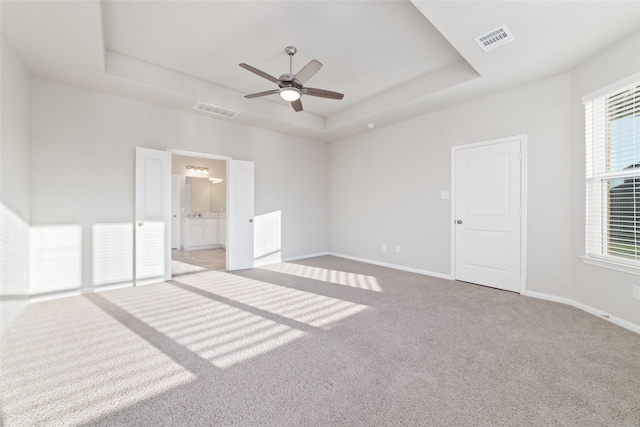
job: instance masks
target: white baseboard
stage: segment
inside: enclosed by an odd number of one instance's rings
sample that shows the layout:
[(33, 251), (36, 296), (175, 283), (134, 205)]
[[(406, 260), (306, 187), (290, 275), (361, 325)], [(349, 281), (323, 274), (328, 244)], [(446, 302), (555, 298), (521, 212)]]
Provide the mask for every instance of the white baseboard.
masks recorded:
[[(105, 291), (122, 288), (133, 287), (133, 282), (125, 282), (112, 285), (108, 285), (93, 287), (59, 291), (43, 294), (36, 294), (30, 296), (29, 302), (32, 303), (50, 300), (67, 297), (82, 295), (92, 293)], [(159, 283), (157, 281), (153, 283)]]
[(281, 261), (286, 262), (287, 262), (305, 259), (310, 258), (323, 256), (330, 255), (330, 253), (328, 252), (321, 252), (319, 253), (310, 254), (299, 256), (286, 258)]
[(533, 291), (528, 291), (522, 294), (522, 295), (545, 300), (561, 303), (575, 307), (588, 313), (601, 318), (638, 334), (640, 334), (640, 326), (597, 309), (590, 306), (571, 299)]
[(285, 258), (283, 259), (275, 259), (263, 261), (254, 261), (254, 267), (259, 267), (276, 264), (282, 262), (287, 262), (311, 258), (328, 255), (328, 252), (322, 252), (320, 253), (309, 254), (298, 256)]
[(423, 270), (404, 266), (381, 262), (367, 259), (349, 256), (347, 255), (329, 252), (328, 255), (330, 255), (342, 258), (351, 260), (385, 267), (414, 273), (428, 276), (440, 278), (448, 280), (453, 280), (452, 276), (447, 274), (440, 273)]

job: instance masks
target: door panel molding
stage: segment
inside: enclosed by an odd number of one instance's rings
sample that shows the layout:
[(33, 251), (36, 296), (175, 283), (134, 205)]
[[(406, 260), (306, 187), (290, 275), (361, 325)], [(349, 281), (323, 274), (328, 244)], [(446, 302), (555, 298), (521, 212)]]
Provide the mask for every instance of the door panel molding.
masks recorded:
[(456, 222), (459, 219), (457, 215), (457, 198), (456, 189), (458, 185), (457, 178), (458, 173), (457, 166), (457, 159), (463, 150), (486, 147), (514, 142), (518, 141), (520, 152), (520, 220), (519, 224), (520, 232), (520, 260), (519, 287), (516, 291), (522, 294), (526, 293), (527, 251), (527, 134), (523, 134), (514, 136), (473, 143), (454, 146), (451, 149), (451, 220), (450, 224), (451, 228), (451, 277), (456, 278), (456, 272), (457, 244), (456, 233), (459, 226)]
[(135, 286), (151, 283), (159, 282), (171, 279), (171, 246), (170, 242), (171, 214), (171, 155), (166, 151), (136, 147), (135, 191), (134, 256), (134, 282)]
[(231, 271), (250, 268), (254, 268), (254, 209), (255, 205), (254, 198), (255, 164), (251, 161), (231, 160), (228, 164), (228, 199), (229, 212), (227, 216), (228, 240), (231, 249), (227, 248), (227, 269)]

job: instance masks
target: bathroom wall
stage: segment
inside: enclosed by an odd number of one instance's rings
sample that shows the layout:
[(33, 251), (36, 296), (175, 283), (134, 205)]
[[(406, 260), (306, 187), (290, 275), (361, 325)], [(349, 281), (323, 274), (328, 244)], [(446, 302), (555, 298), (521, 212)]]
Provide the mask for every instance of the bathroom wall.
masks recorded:
[[(176, 175), (180, 175), (181, 189), (181, 209), (185, 212), (187, 211), (186, 200), (186, 177), (209, 178), (222, 178), (224, 181), (218, 184), (212, 184), (207, 181), (207, 186), (203, 186), (208, 192), (206, 200), (194, 206), (200, 207), (202, 212), (216, 212), (220, 211), (220, 206), (226, 213), (226, 161), (177, 155), (172, 155), (172, 174)], [(189, 165), (207, 167), (210, 171), (206, 174), (190, 173), (185, 167)]]

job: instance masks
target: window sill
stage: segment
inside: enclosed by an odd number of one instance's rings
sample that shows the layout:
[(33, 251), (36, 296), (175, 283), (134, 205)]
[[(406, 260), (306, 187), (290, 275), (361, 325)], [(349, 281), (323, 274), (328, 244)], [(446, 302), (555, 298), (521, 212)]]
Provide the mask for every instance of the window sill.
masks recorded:
[(640, 264), (634, 263), (629, 263), (625, 262), (602, 257), (596, 257), (588, 255), (585, 255), (580, 257), (585, 264), (593, 265), (618, 271), (632, 274), (636, 275), (640, 275)]

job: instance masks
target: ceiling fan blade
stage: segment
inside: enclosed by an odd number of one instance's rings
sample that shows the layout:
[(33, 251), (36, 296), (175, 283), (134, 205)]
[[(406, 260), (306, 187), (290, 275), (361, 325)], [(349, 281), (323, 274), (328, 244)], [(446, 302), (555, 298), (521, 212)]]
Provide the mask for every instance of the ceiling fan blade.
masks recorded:
[(291, 104), (293, 108), (296, 112), (299, 112), (303, 110), (302, 104), (300, 99), (297, 100), (293, 101), (292, 100)]
[(294, 80), (296, 80), (302, 84), (303, 84), (316, 74), (320, 69), (323, 65), (318, 61), (314, 59), (307, 64), (294, 76)]
[(303, 88), (302, 93), (307, 95), (319, 97), (340, 100), (344, 98), (344, 94), (336, 92), (321, 89), (311, 88)]
[(275, 83), (278, 83), (279, 81), (278, 79), (260, 70), (245, 63), (240, 63), (239, 66), (260, 76), (266, 79)]
[(275, 94), (279, 92), (279, 89), (273, 89), (275, 90), (271, 90), (257, 93), (246, 95), (245, 94), (245, 98), (254, 98), (268, 95)]

